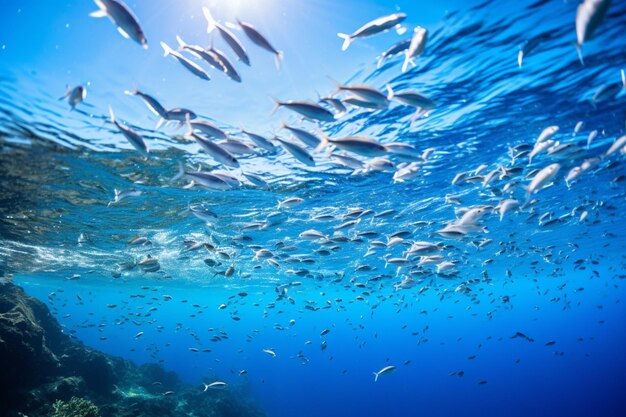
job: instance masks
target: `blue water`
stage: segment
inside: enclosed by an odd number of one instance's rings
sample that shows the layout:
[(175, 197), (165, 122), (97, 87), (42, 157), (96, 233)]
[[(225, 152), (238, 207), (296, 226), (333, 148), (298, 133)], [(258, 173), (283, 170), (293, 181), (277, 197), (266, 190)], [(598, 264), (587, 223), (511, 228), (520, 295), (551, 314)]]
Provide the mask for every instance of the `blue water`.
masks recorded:
[[(31, 294), (46, 301), (67, 332), (89, 346), (139, 362), (158, 362), (193, 385), (220, 380), (273, 416), (407, 415), (440, 416), (626, 416), (625, 262), (624, 213), (626, 206), (624, 152), (605, 153), (626, 128), (625, 91), (594, 105), (589, 101), (603, 85), (620, 83), (620, 69), (626, 69), (626, 4), (615, 0), (593, 39), (583, 45), (584, 67), (574, 49), (576, 1), (440, 2), (434, 6), (408, 1), (199, 2), (190, 1), (130, 2), (148, 37), (148, 51), (119, 35), (109, 20), (88, 18), (92, 2), (3, 2), (0, 6), (0, 116), (1, 174), (0, 266)], [(187, 181), (171, 182), (180, 161), (209, 170), (216, 163), (180, 137), (186, 131), (170, 125), (154, 130), (157, 119), (138, 98), (123, 94), (135, 84), (169, 108), (185, 106), (240, 139), (239, 128), (291, 138), (279, 128), (281, 120), (335, 137), (361, 134), (382, 143), (403, 142), (421, 151), (434, 148), (414, 179), (393, 183), (394, 171), (357, 173), (331, 162), (324, 151), (314, 154), (316, 167), (306, 167), (282, 150), (242, 157), (232, 174), (253, 173), (271, 183), (268, 190), (247, 184), (225, 192), (186, 188)], [(257, 26), (285, 56), (279, 73), (270, 54), (254, 46), (237, 30), (251, 56), (251, 68), (238, 63), (219, 37), (212, 41), (232, 58), (244, 81), (240, 85), (211, 69), (212, 81), (199, 80), (159, 50), (160, 39), (176, 45), (175, 35), (206, 46), (211, 41), (200, 8), (206, 4), (225, 22), (240, 18)], [(336, 122), (316, 125), (282, 109), (270, 116), (273, 104), (269, 98), (313, 100), (334, 90), (328, 76), (347, 83), (416, 91), (436, 101), (437, 108), (411, 124), (414, 109), (393, 101), (387, 109), (374, 111), (353, 108)], [(402, 57), (389, 58), (380, 69), (376, 65), (381, 52), (411, 34), (392, 31), (356, 41), (343, 53), (336, 32), (350, 32), (373, 18), (399, 11), (407, 13), (406, 28), (422, 25), (430, 32), (425, 51), (408, 72), (401, 73)], [(461, 207), (496, 206), (505, 198), (517, 199), (522, 207), (503, 216), (490, 211), (477, 224), (488, 228), (454, 240), (437, 234)], [(455, 263), (453, 276), (437, 274), (434, 265), (418, 266), (419, 256), (397, 270), (384, 259), (400, 256), (416, 240), (442, 243), (438, 254)], [(571, 151), (511, 159), (510, 147), (533, 146), (544, 127), (559, 125), (554, 140), (571, 145)], [(146, 162), (107, 120), (108, 105), (148, 141), (152, 158)], [(368, 210), (357, 225), (339, 231), (345, 238), (329, 244), (297, 237), (310, 228), (331, 236), (353, 208)], [(524, 191), (535, 172), (555, 162), (561, 165), (553, 184), (533, 195), (529, 205)], [(520, 169), (484, 185), (484, 179), (450, 184), (458, 172), (472, 176), (483, 163), (482, 176), (502, 167)], [(250, 226), (277, 210), (277, 203), (292, 196), (305, 199), (300, 205), (281, 209), (282, 221), (257, 230)], [(87, 86), (87, 99), (71, 112), (66, 101), (58, 101), (67, 84)], [(201, 204), (218, 216), (207, 225), (186, 210), (190, 204)], [(120, 267), (148, 257), (159, 258), (159, 272)], [(538, 36), (543, 39), (518, 68), (517, 53), (522, 43)], [(185, 251), (184, 240), (210, 242), (231, 259), (203, 249)], [(565, 179), (571, 169), (594, 157), (597, 163), (568, 185)], [(133, 187), (143, 194), (110, 206), (115, 190)], [(280, 268), (253, 257), (259, 248), (273, 251)], [(406, 242), (388, 248), (375, 245), (400, 231)], [(398, 368), (375, 382), (372, 373), (388, 365)], [(136, 246), (127, 244), (137, 234), (150, 239), (151, 245)], [(412, 288), (395, 288), (408, 275), (416, 282)], [(324, 222), (313, 218), (322, 213), (331, 216)], [(209, 268), (205, 258), (222, 263)], [(587, 147), (589, 133), (599, 132)]]

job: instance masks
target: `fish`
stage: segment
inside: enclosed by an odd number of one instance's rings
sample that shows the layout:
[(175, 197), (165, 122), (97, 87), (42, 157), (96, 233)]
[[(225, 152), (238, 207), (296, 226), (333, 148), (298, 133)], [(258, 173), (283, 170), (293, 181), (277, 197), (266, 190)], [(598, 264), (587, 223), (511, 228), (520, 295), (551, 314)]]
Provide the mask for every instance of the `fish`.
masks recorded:
[(246, 51), (242, 43), (228, 28), (216, 21), (207, 7), (202, 7), (203, 13), (207, 22), (207, 33), (211, 33), (215, 29), (217, 29), (222, 38), (236, 54), (239, 60), (249, 67), (250, 65), (250, 61)]
[(75, 86), (77, 87), (72, 88), (68, 85), (66, 85), (66, 91), (63, 96), (57, 100), (62, 100), (66, 98), (68, 99), (68, 103), (70, 106), (70, 110), (74, 110), (74, 108), (86, 98), (87, 92), (86, 88), (81, 85)]
[(257, 45), (275, 55), (275, 65), (277, 70), (281, 70), (280, 69), (281, 62), (283, 58), (283, 52), (276, 50), (268, 40), (252, 25), (248, 23), (240, 21), (238, 18), (237, 22), (241, 28), (250, 40)]
[(308, 166), (314, 166), (316, 165), (315, 161), (311, 155), (303, 148), (298, 145), (282, 139), (278, 137), (274, 137), (274, 140), (278, 141), (286, 151), (290, 153), (293, 157), (304, 164)]
[(116, 119), (113, 110), (111, 106), (109, 106), (110, 121), (114, 124), (123, 135), (139, 153), (147, 159), (149, 159), (149, 150), (142, 136), (129, 127), (119, 123)]
[(197, 130), (211, 138), (220, 139), (224, 140), (229, 139), (229, 136), (221, 129), (210, 122), (202, 120), (203, 121), (194, 121), (190, 122), (190, 125), (193, 130)]
[(304, 144), (312, 148), (316, 148), (321, 143), (321, 139), (305, 130), (300, 128), (289, 126), (285, 122), (281, 122), (281, 129), (287, 130), (291, 133)]
[(242, 81), (240, 74), (237, 71), (226, 55), (221, 51), (215, 48), (211, 45), (207, 50), (209, 52), (215, 55), (221, 63), (223, 67), (223, 72), (232, 80), (239, 83)]
[(309, 119), (327, 122), (335, 121), (335, 117), (332, 112), (321, 106), (315, 103), (306, 101), (280, 101), (274, 98), (271, 99), (275, 102), (275, 106), (271, 113), (272, 115), (279, 107), (284, 107), (301, 115)]
[(204, 387), (204, 390), (202, 391), (206, 392), (209, 389), (224, 389), (228, 387), (227, 383), (220, 381), (216, 381), (209, 384), (207, 384), (203, 383)]
[(264, 349), (261, 351), (272, 357), (276, 357), (276, 353), (271, 349)]
[(626, 88), (626, 73), (622, 68), (621, 73), (621, 82), (617, 83), (613, 83), (602, 85), (594, 94), (590, 101), (593, 107), (596, 108), (598, 103), (610, 100), (616, 97), (622, 90)]
[(209, 189), (217, 191), (224, 191), (229, 190), (232, 188), (230, 184), (223, 179), (218, 176), (206, 172), (200, 171), (189, 171), (185, 170), (183, 165), (179, 163), (179, 170), (178, 174), (173, 177), (171, 181), (175, 181), (181, 178), (185, 177)]
[(396, 369), (396, 367), (391, 365), (387, 366), (386, 366), (377, 372), (373, 372), (373, 374), (375, 377), (374, 382), (377, 382), (378, 378), (383, 375), (389, 374), (395, 371)]
[(381, 67), (385, 61), (387, 59), (392, 56), (399, 54), (403, 52), (410, 47), (411, 39), (406, 39), (399, 42), (390, 47), (389, 49), (382, 53), (377, 63), (377, 68)]
[(584, 65), (584, 62), (582, 52), (582, 45), (593, 37), (595, 32), (602, 22), (611, 4), (611, 0), (583, 0), (578, 6), (575, 20), (576, 32), (576, 47), (581, 64)]
[(135, 188), (129, 188), (131, 189), (124, 190), (114, 189), (114, 200), (110, 202), (109, 201), (109, 205), (113, 204), (117, 204), (121, 201), (127, 198), (132, 197), (138, 197), (142, 195), (142, 191)]
[(255, 145), (268, 151), (272, 152), (276, 150), (276, 146), (264, 137), (255, 133), (242, 129), (241, 128), (241, 133), (245, 134)]
[(178, 52), (174, 50), (168, 45), (162, 41), (160, 43), (164, 51), (163, 57), (166, 57), (171, 55), (184, 67), (190, 72), (200, 78), (206, 80), (210, 80), (208, 73), (198, 65), (185, 57)]
[(529, 201), (531, 195), (535, 193), (549, 185), (556, 176), (559, 171), (561, 166), (557, 163), (553, 163), (544, 168), (537, 173), (533, 178), (526, 190), (527, 201)]
[(359, 99), (371, 103), (386, 107), (388, 103), (388, 98), (382, 93), (373, 87), (365, 85), (343, 85), (336, 81), (332, 80), (336, 87), (336, 92), (348, 92)]
[(420, 55), (424, 51), (426, 44), (428, 36), (428, 31), (423, 28), (418, 26), (414, 29), (414, 33), (409, 46), (405, 51), (405, 58), (402, 67), (402, 72), (405, 72), (408, 68), (409, 63), (410, 65), (415, 66), (414, 58)]
[(536, 144), (538, 144), (547, 141), (553, 138), (555, 134), (560, 130), (559, 126), (555, 125), (547, 127), (541, 132), (541, 133), (538, 138), (537, 137)]
[(130, 9), (121, 0), (94, 0), (99, 9), (91, 13), (90, 16), (96, 18), (108, 17), (117, 27), (118, 32), (126, 39), (131, 39), (141, 45), (144, 49), (148, 48), (147, 40), (141, 27), (136, 17)]
[(626, 135), (625, 135), (616, 139), (606, 152), (605, 151), (604, 157), (607, 157), (611, 155), (617, 151), (626, 147)]
[(413, 121), (424, 115), (428, 114), (429, 111), (433, 110), (437, 107), (436, 102), (416, 92), (396, 92), (392, 89), (391, 85), (387, 84), (388, 100), (397, 99), (403, 103), (416, 108), (416, 114), (410, 119)]
[(367, 37), (383, 32), (397, 26), (406, 19), (407, 15), (404, 13), (397, 13), (381, 17), (380, 17), (365, 24), (354, 32), (352, 34), (338, 33), (337, 36), (343, 39), (342, 50), (343, 51), (347, 50), (353, 40)]
[(388, 152), (385, 146), (372, 139), (366, 137), (352, 136), (334, 139), (324, 135), (322, 141), (318, 146), (315, 151), (318, 152), (320, 151), (330, 144), (331, 144), (343, 150), (363, 156), (369, 156), (367, 157), (384, 155)]
[(200, 145), (205, 152), (218, 162), (224, 165), (234, 168), (239, 168), (239, 162), (230, 152), (218, 144), (214, 143), (210, 139), (206, 139), (193, 132), (193, 127), (188, 116), (187, 119), (188, 131), (184, 136), (193, 139)]
[(191, 45), (186, 43), (181, 37), (177, 34), (176, 39), (179, 45), (178, 51), (185, 50), (200, 59), (202, 59), (214, 68), (225, 73), (229, 70), (228, 69), (218, 55), (212, 50), (207, 50), (198, 45)]
[(544, 38), (540, 36), (537, 36), (526, 41), (520, 46), (517, 58), (518, 66), (521, 70), (522, 66), (524, 57), (525, 57), (538, 47)]
[(167, 111), (160, 103), (160, 102), (151, 96), (139, 90), (137, 86), (135, 85), (133, 90), (126, 90), (125, 94), (133, 96), (137, 96), (141, 98), (144, 102), (150, 111), (161, 118), (166, 119), (167, 115)]

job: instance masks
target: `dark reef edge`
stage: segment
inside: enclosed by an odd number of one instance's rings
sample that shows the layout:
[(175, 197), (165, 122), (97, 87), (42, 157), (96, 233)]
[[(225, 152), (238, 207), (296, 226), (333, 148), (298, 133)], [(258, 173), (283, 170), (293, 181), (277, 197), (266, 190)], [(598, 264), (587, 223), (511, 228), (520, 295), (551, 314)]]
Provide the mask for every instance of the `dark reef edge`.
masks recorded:
[(37, 416), (67, 417), (94, 416), (109, 417), (142, 416), (190, 416), (205, 417), (263, 416), (264, 414), (234, 390), (209, 391), (203, 392), (202, 388), (181, 382), (175, 373), (165, 371), (161, 366), (154, 364), (137, 365), (121, 358), (105, 354), (73, 340), (67, 335), (44, 303), (26, 294), (22, 288), (12, 283), (11, 278), (0, 278), (0, 417)]

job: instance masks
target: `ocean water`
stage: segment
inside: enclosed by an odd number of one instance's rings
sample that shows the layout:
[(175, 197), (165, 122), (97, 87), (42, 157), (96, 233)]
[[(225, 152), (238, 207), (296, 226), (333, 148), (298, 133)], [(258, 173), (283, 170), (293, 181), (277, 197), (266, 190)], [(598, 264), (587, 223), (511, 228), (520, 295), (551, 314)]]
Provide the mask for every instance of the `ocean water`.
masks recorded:
[[(1, 2), (0, 61), (0, 269), (37, 298), (45, 301), (69, 335), (92, 347), (142, 363), (159, 363), (202, 391), (202, 382), (225, 381), (230, 390), (255, 403), (270, 416), (410, 415), (431, 416), (626, 416), (625, 249), (625, 148), (607, 151), (626, 131), (626, 96), (619, 71), (626, 68), (626, 3), (613, 1), (603, 22), (583, 46), (584, 66), (575, 49), (576, 1), (444, 1), (434, 5), (408, 1), (186, 1), (129, 2), (148, 38), (148, 50), (119, 35), (109, 20), (89, 18), (92, 2)], [(174, 123), (155, 128), (158, 119), (138, 98), (123, 93), (135, 85), (168, 108), (185, 107), (249, 144), (240, 128), (300, 143), (281, 127), (281, 121), (335, 138), (358, 134), (385, 144), (400, 142), (431, 154), (408, 161), (389, 151), (386, 170), (373, 170), (372, 158), (336, 150), (370, 165), (362, 173), (336, 163), (326, 150), (309, 149), (316, 166), (303, 165), (282, 148), (239, 156), (240, 169), (224, 168), (183, 135), (187, 129)], [(282, 107), (272, 114), (271, 98), (314, 101), (335, 91), (332, 78), (349, 85), (366, 84), (386, 94), (387, 84), (396, 92), (415, 91), (437, 102), (434, 110), (412, 122), (415, 109), (394, 99), (382, 110), (351, 107), (333, 122), (311, 122)], [(177, 34), (190, 43), (216, 46), (232, 60), (243, 81), (239, 84), (204, 64), (212, 80), (198, 79), (170, 57), (164, 59), (159, 41), (175, 46)], [(250, 54), (251, 67), (242, 64), (219, 36), (207, 33), (201, 6), (208, 6), (223, 23), (240, 19), (255, 25), (285, 56), (278, 72), (272, 55), (251, 43), (241, 30), (232, 28)], [(353, 42), (344, 52), (336, 32), (352, 32), (371, 19), (397, 12), (407, 13), (403, 35), (393, 30)], [(188, 179), (173, 180), (182, 162), (189, 170), (227, 171), (242, 183), (224, 192), (189, 186)], [(409, 37), (418, 24), (429, 31), (424, 51), (404, 73), (401, 54), (377, 66), (381, 52)], [(107, 118), (110, 105), (118, 118), (142, 135), (150, 148), (150, 160), (142, 157)], [(561, 169), (537, 194), (525, 191), (538, 171), (556, 162)], [(466, 234), (450, 236), (438, 233), (448, 224), (461, 222), (466, 209), (479, 211)], [(66, 84), (86, 86), (88, 96), (72, 110), (62, 97)], [(551, 147), (528, 159), (542, 131), (558, 125)], [(406, 181), (393, 181), (396, 170), (415, 160), (420, 169)], [(435, 249), (399, 260), (415, 242), (434, 242)], [(115, 190), (141, 190), (141, 194), (112, 204)], [(189, 206), (209, 210), (216, 215), (207, 222), (191, 214)], [(540, 40), (518, 66), (518, 51), (525, 42)], [(258, 175), (270, 185), (261, 188), (245, 180), (242, 173)], [(158, 271), (147, 271), (137, 263), (150, 257), (158, 259)], [(325, 237), (308, 241), (300, 233), (314, 228)], [(278, 207), (278, 202), (294, 197), (304, 199), (298, 205)], [(505, 213), (498, 208), (506, 198), (519, 204)], [(397, 369), (376, 379), (373, 374), (388, 365)], [(584, 173), (569, 181), (572, 168), (584, 166)], [(138, 235), (150, 243), (128, 244)], [(614, 93), (595, 96), (609, 84)], [(211, 245), (189, 250), (194, 241)], [(257, 251), (270, 250), (271, 263)]]

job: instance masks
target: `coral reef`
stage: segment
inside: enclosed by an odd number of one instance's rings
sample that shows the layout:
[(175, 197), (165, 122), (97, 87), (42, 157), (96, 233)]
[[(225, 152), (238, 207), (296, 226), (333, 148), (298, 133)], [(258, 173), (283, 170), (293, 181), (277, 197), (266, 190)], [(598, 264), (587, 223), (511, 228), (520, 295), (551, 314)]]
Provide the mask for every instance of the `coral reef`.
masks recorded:
[(205, 392), (199, 387), (182, 383), (175, 374), (153, 364), (138, 365), (120, 358), (110, 356), (85, 346), (67, 336), (44, 303), (27, 295), (21, 288), (13, 284), (10, 278), (0, 278), (0, 382), (0, 417), (37, 416), (129, 417), (170, 416), (191, 415), (199, 417), (242, 416), (262, 416), (263, 414), (234, 393), (229, 391)]

